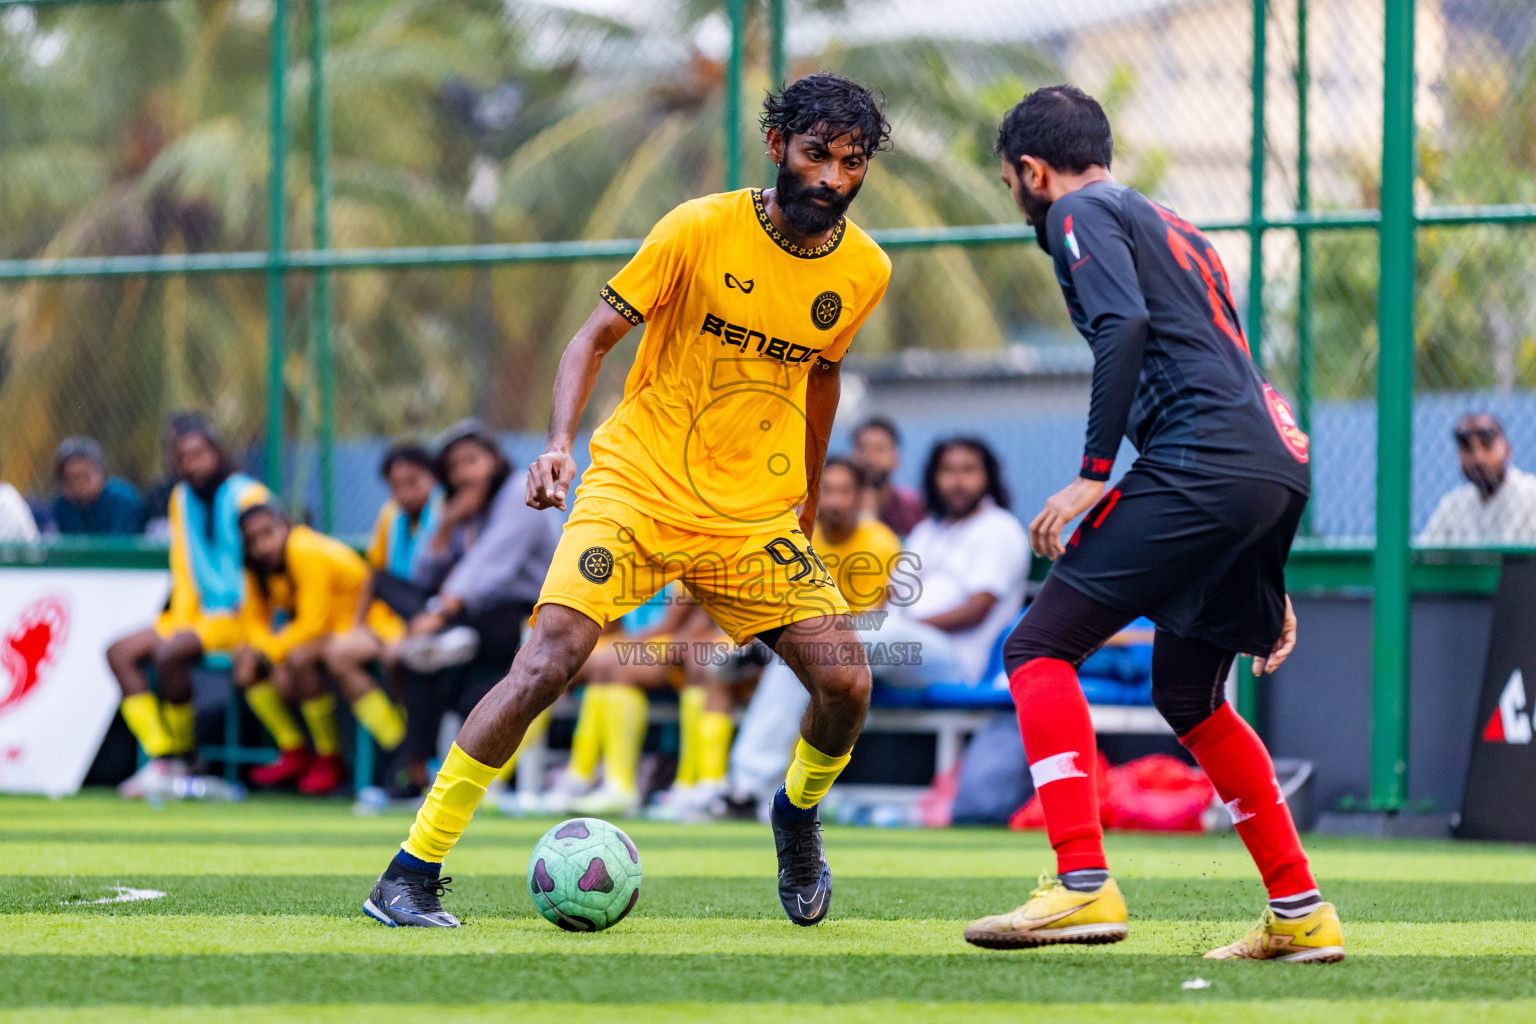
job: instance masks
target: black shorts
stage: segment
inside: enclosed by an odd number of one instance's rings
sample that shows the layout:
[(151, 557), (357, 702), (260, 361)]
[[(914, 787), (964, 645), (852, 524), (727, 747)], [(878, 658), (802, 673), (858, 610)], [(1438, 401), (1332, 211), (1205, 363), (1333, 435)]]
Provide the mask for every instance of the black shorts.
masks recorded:
[(1227, 651), (1267, 656), (1283, 625), (1285, 594), (1284, 566), (1308, 498), (1275, 481), (1205, 475), (1138, 463), (1091, 509), (1070, 539), (1052, 575), (1085, 595), (1121, 611), (1150, 618), (1160, 628), (1179, 637), (1202, 640)]

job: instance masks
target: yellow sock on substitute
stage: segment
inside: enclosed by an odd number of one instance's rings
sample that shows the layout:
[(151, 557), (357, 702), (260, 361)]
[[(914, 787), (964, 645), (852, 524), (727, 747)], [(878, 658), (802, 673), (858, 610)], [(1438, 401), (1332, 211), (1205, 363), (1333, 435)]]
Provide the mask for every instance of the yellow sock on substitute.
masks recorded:
[(384, 751), (392, 751), (398, 747), (405, 735), (405, 721), (399, 710), (379, 688), (372, 688), (352, 704), (352, 713)]
[(121, 700), (120, 713), (146, 754), (151, 758), (166, 757), (173, 751), (174, 744), (162, 718), (158, 697), (152, 693), (141, 693), (126, 696)]
[(700, 716), (699, 725), (700, 742), (699, 781), (707, 783), (719, 782), (727, 777), (733, 728), (730, 716), (724, 712), (712, 711), (703, 711)]
[(706, 701), (706, 693), (703, 687), (689, 685), (679, 693), (679, 743), (678, 766), (675, 785), (692, 785), (700, 781), (701, 752), (702, 740), (700, 725)]
[(819, 803), (825, 796), (835, 780), (850, 760), (850, 753), (835, 757), (824, 754), (812, 746), (802, 737), (797, 743), (793, 761), (788, 772), (786, 782), (786, 794), (791, 803), (802, 809), (808, 809)]
[(301, 749), (304, 745), (304, 734), (281, 696), (271, 682), (262, 682), (249, 687), (245, 692), (246, 701), (255, 715), (267, 730), (281, 751)]
[(300, 709), (308, 729), (316, 754), (327, 757), (339, 754), (340, 746), (338, 731), (335, 719), (335, 700), (330, 694), (324, 694), (301, 702)]
[(590, 782), (596, 772), (602, 754), (602, 720), (606, 706), (602, 691), (607, 687), (599, 686), (587, 686), (584, 691), (573, 734), (568, 774), (584, 782)]
[(166, 703), (161, 706), (161, 716), (170, 739), (172, 752), (178, 754), (191, 754), (195, 746), (195, 705), (189, 702), (184, 704)]
[(433, 863), (440, 863), (459, 839), (491, 783), (497, 776), (499, 768), (486, 765), (469, 756), (455, 743), (446, 757), (429, 794), (419, 811), (402, 848), (413, 857)]
[(510, 783), (515, 775), (520, 753), (531, 744), (537, 744), (547, 732), (550, 718), (550, 709), (545, 709), (529, 725), (519, 746), (507, 763), (501, 769), (498, 775), (499, 782)]
[(602, 718), (603, 765), (606, 787), (626, 793), (636, 790), (639, 763), (647, 722), (647, 700), (642, 687), (627, 685), (608, 685), (594, 688), (607, 691), (601, 695), (605, 703)]

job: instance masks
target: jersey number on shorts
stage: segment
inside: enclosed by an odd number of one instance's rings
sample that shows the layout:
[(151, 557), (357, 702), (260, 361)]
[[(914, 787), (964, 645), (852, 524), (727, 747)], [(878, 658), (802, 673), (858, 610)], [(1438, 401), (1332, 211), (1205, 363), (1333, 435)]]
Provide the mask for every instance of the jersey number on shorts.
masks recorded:
[[(776, 537), (763, 547), (778, 565), (797, 567), (788, 577), (789, 582), (798, 582), (816, 570), (830, 583), (830, 575), (825, 566), (809, 544), (803, 553), (788, 537)], [(814, 585), (823, 585), (823, 580), (811, 580)]]

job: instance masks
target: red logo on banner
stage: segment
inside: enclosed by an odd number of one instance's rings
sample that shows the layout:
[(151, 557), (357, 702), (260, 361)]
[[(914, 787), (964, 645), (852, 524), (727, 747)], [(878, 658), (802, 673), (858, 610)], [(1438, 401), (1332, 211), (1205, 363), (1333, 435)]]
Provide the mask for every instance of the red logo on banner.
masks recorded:
[(1308, 435), (1300, 429), (1291, 406), (1285, 398), (1268, 383), (1263, 386), (1264, 395), (1272, 421), (1284, 444), (1292, 456), (1300, 463), (1308, 463), (1310, 442)]
[(1517, 668), (1512, 674), (1500, 696), (1498, 704), (1485, 727), (1481, 737), (1484, 742), (1519, 744), (1530, 744), (1533, 738), (1533, 727), (1532, 718), (1528, 708), (1522, 672)]
[(67, 606), (62, 598), (48, 597), (40, 600), (22, 612), (15, 624), (0, 640), (0, 716), (10, 711), (41, 683), (46, 673), (62, 652), (68, 631), (69, 619)]

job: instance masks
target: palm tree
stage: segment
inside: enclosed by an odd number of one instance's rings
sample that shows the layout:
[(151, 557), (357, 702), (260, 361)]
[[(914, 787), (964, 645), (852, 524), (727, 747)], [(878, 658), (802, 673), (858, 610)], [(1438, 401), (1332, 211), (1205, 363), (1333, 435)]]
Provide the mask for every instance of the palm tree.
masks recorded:
[[(720, 187), (723, 66), (690, 42), (721, 3), (689, 0), (642, 28), (538, 3), (495, 0), (350, 0), (335, 6), (325, 69), (333, 119), (332, 245), (350, 247), (637, 237), (677, 202)], [(158, 4), (48, 9), (28, 31), (1, 33), (0, 70), (0, 234), (5, 257), (258, 250), (266, 245), (268, 7), (231, 0), (168, 0)], [(232, 274), (25, 283), (0, 287), (0, 457), (24, 479), (41, 480), (54, 439), (81, 430), (100, 435), (117, 467), (145, 475), (155, 459), (159, 421), (176, 406), (207, 407), (237, 441), (263, 431), (266, 317), (261, 276)], [(337, 410), (343, 436), (419, 432), (472, 409), (487, 394), (498, 427), (542, 426), (554, 360), (618, 261), (499, 266), (486, 277), (466, 268), (350, 271), (335, 274)], [(880, 86), (888, 96), (897, 148), (879, 158), (853, 213), (871, 228), (1016, 221), (989, 150), (998, 114), (1030, 85), (1059, 78), (1059, 69), (1027, 44), (894, 40), (829, 48), (795, 59), (794, 74), (825, 67)], [(902, 251), (886, 301), (861, 336), (858, 352), (998, 347), (1021, 322), (1065, 323), (1046, 265), (1007, 248)], [(290, 245), (306, 246), (312, 237), (305, 4), (299, 3), (286, 88), (293, 123), (286, 212)], [(292, 274), (287, 292), (288, 418), (304, 434), (315, 417), (307, 332), (310, 276)], [(488, 131), (475, 112), (500, 86), (516, 88), (517, 119)], [(600, 416), (618, 395), (627, 357), (612, 358), (591, 407)], [(743, 123), (770, 82), (760, 60), (745, 80)], [(490, 161), (494, 190), (472, 210), (465, 192)], [(767, 185), (771, 168), (741, 139), (748, 180)], [(486, 331), (499, 354), (486, 381), (472, 370)], [(763, 53), (763, 4), (750, 4), (750, 53)], [(851, 5), (839, 0), (813, 5), (836, 14)]]

